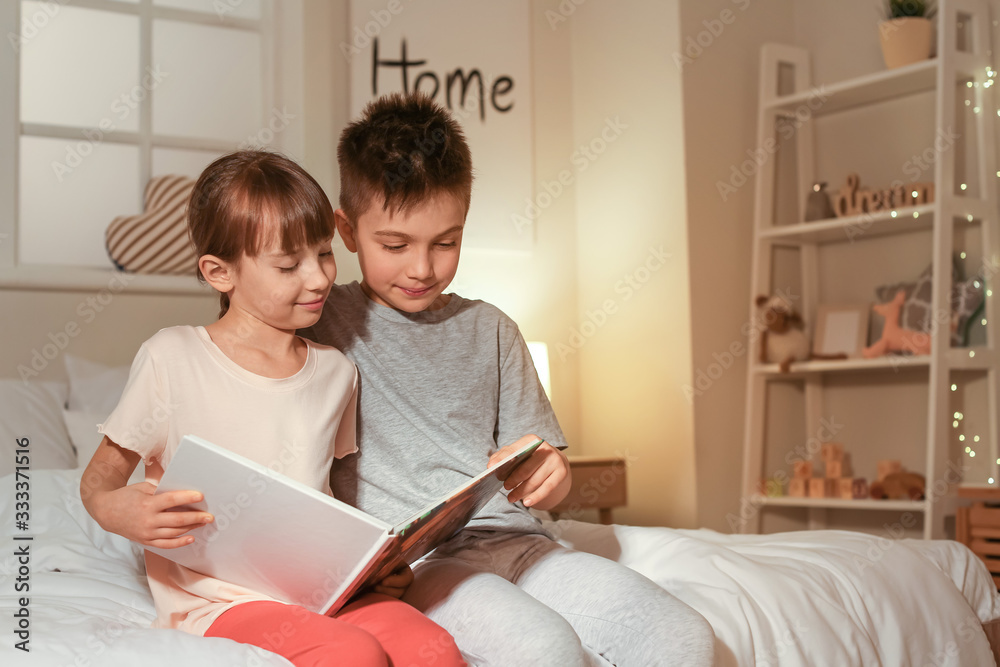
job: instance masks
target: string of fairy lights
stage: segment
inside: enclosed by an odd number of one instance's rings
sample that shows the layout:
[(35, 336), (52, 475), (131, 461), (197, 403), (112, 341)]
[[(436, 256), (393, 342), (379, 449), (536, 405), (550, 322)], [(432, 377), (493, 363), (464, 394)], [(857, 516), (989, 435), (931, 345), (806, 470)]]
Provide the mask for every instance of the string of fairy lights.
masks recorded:
[[(957, 433), (957, 438), (960, 445), (968, 440), (966, 435), (961, 429), (966, 416), (960, 411), (954, 411), (952, 426)], [(981, 440), (980, 436), (973, 434), (971, 440), (971, 444), (966, 444), (963, 451), (971, 460), (977, 456), (976, 446)], [(987, 78), (982, 84), (982, 89), (989, 89), (995, 84), (997, 73), (991, 66), (986, 67)], [(981, 84), (977, 81), (968, 81), (965, 86), (969, 89), (979, 88)], [(992, 485), (997, 481), (992, 473), (987, 478), (987, 483)], [(982, 113), (982, 108), (978, 105), (972, 108), (973, 113), (978, 114)], [(952, 392), (958, 392), (958, 383), (953, 383), (949, 386)], [(970, 107), (973, 103), (971, 99), (964, 99), (965, 107)], [(986, 288), (985, 293), (987, 298), (992, 297), (992, 289)], [(975, 350), (969, 349), (969, 358), (975, 358)], [(982, 326), (987, 326), (987, 319), (984, 315), (981, 321)], [(962, 182), (960, 189), (966, 192), (968, 185)], [(974, 287), (979, 288), (981, 283), (977, 280), (973, 280)], [(964, 251), (959, 254), (962, 260), (966, 259), (967, 255)], [(967, 218), (969, 222), (973, 222), (973, 216), (968, 214)], [(996, 465), (1000, 466), (1000, 458), (996, 458)], [(995, 111), (1000, 118), (1000, 107)], [(1000, 169), (995, 174), (1000, 179)], [(994, 21), (994, 27), (998, 23)]]

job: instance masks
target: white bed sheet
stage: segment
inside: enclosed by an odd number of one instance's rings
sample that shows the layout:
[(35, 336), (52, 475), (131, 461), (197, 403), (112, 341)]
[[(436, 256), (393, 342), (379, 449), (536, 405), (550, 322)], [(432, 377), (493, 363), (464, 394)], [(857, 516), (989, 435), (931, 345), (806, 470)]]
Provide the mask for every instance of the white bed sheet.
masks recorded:
[(703, 614), (716, 631), (716, 665), (801, 666), (985, 666), (996, 664), (981, 624), (1000, 617), (1000, 598), (983, 563), (963, 545), (952, 541), (896, 540), (847, 531), (817, 531), (762, 535), (726, 535), (713, 531), (597, 525), (565, 520), (547, 524), (554, 534), (568, 546), (616, 560), (645, 575)]
[[(713, 532), (598, 525), (567, 521), (548, 524), (566, 544), (620, 561), (649, 577), (702, 613), (716, 630), (718, 665), (844, 666), (849, 665), (993, 665), (992, 655), (979, 623), (1000, 617), (1000, 601), (984, 566), (963, 546), (948, 542), (886, 541), (853, 533), (827, 531), (763, 536), (731, 536)], [(105, 532), (88, 516), (77, 495), (81, 470), (35, 471), (31, 474), (30, 531), (20, 532), (14, 525), (14, 477), (0, 477), (0, 528), (6, 544), (0, 564), (0, 615), (5, 619), (0, 646), (0, 665), (135, 667), (192, 667), (228, 665), (290, 665), (278, 656), (227, 640), (200, 638), (176, 631), (149, 629), (155, 613), (143, 572), (140, 550), (123, 538)], [(30, 568), (30, 654), (15, 649), (11, 620), (19, 606), (14, 589), (18, 573), (13, 536), (32, 534)]]

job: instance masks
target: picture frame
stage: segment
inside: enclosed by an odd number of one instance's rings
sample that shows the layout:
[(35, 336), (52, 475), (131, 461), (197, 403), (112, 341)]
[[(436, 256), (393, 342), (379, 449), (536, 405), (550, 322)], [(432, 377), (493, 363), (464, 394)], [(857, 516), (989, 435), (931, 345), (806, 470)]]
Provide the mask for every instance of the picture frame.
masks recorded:
[(849, 358), (861, 358), (863, 349), (866, 345), (871, 311), (870, 304), (822, 304), (818, 306), (813, 339), (813, 353), (819, 355), (833, 355), (844, 352)]

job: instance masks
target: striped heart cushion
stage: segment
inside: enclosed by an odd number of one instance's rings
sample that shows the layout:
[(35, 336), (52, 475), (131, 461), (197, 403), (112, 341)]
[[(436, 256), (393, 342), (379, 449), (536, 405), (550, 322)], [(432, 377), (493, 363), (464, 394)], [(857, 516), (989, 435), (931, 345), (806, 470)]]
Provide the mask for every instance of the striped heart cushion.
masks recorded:
[(192, 275), (196, 272), (197, 257), (188, 237), (186, 214), (188, 203), (195, 181), (179, 174), (153, 177), (147, 185), (144, 196), (144, 212), (138, 215), (115, 217), (106, 229), (106, 246), (110, 257), (118, 269), (129, 272), (145, 274)]

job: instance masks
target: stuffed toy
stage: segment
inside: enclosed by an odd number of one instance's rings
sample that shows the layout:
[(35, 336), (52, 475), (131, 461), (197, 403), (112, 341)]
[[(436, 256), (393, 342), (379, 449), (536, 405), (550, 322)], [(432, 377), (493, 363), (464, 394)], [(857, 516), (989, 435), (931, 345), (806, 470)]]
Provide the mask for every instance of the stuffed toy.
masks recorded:
[(769, 296), (761, 295), (756, 298), (756, 304), (760, 311), (760, 316), (766, 328), (761, 334), (760, 363), (778, 363), (781, 373), (788, 373), (791, 362), (813, 359), (847, 359), (845, 354), (822, 355), (811, 353), (809, 343), (804, 330), (804, 322), (787, 299), (779, 295)]
[(874, 358), (890, 352), (908, 352), (915, 355), (925, 355), (930, 353), (930, 347), (931, 339), (929, 334), (904, 328), (899, 324), (900, 313), (907, 295), (904, 290), (899, 290), (891, 302), (874, 305), (873, 310), (878, 314), (883, 316), (885, 321), (880, 339), (870, 346), (864, 348), (862, 353), (865, 358)]
[(925, 478), (918, 473), (906, 472), (895, 472), (888, 475), (881, 481), (873, 481), (870, 487), (870, 496), (875, 499), (881, 499), (920, 500), (924, 498), (925, 488)]
[[(951, 269), (951, 291), (950, 295), (951, 317), (951, 344), (954, 348), (969, 345), (970, 330), (974, 322), (979, 322), (978, 312), (983, 309), (985, 286), (985, 280), (980, 274), (967, 279), (962, 277), (961, 260), (954, 256)], [(933, 322), (932, 293), (933, 265), (929, 265), (915, 280), (878, 286), (875, 290), (876, 300), (881, 303), (891, 302), (899, 290), (905, 290), (906, 296), (899, 317), (899, 324), (905, 329), (927, 333), (932, 330)], [(874, 335), (878, 333), (877, 322), (872, 323), (877, 325), (873, 328)]]

